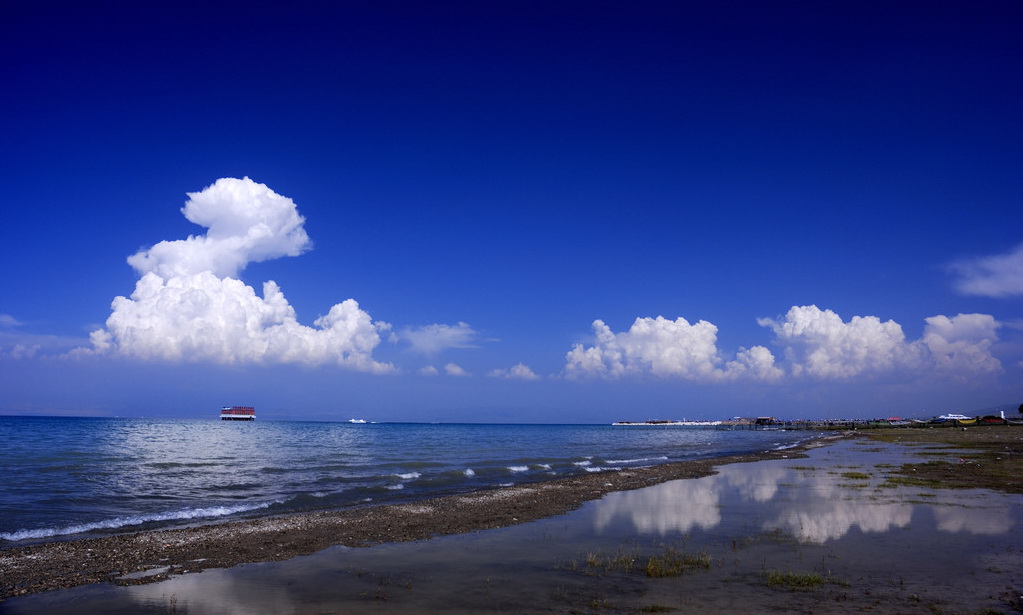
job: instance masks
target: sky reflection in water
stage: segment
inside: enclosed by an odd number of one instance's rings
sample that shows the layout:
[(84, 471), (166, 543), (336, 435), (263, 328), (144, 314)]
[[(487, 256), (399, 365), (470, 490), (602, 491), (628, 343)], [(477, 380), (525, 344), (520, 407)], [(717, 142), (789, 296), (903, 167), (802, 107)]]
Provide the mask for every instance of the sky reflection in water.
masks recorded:
[[(880, 601), (898, 612), (977, 612), (984, 608), (1004, 608), (1019, 593), (1005, 589), (1023, 584), (1023, 542), (1019, 534), (1022, 497), (990, 492), (881, 486), (892, 467), (913, 459), (910, 448), (872, 447), (869, 458), (862, 456), (863, 443), (845, 441), (811, 452), (810, 458), (722, 466), (716, 476), (667, 483), (638, 491), (612, 493), (568, 515), (500, 530), (363, 549), (335, 548), (285, 562), (249, 565), (175, 577), (164, 583), (133, 587), (97, 586), (10, 601), (5, 606), (10, 613), (56, 614), (72, 604), (81, 613), (187, 612), (191, 614), (344, 612), (405, 613), (547, 612), (583, 608), (598, 602), (627, 610), (662, 604), (685, 613), (814, 609), (830, 603), (849, 608), (875, 608)], [(590, 553), (612, 553), (626, 545), (647, 557), (668, 544), (708, 553), (715, 563), (710, 569), (671, 579), (648, 579), (641, 573), (586, 569), (583, 563)], [(808, 592), (765, 590), (763, 572), (770, 569), (826, 574), (842, 580)], [(969, 578), (969, 592), (948, 580)]]
[[(756, 526), (765, 531), (778, 530), (792, 535), (803, 541), (820, 543), (841, 538), (855, 528), (864, 533), (885, 532), (923, 522), (924, 517), (932, 514), (938, 531), (991, 535), (1006, 533), (1014, 526), (1010, 498), (997, 495), (973, 498), (961, 491), (927, 492), (927, 503), (922, 503), (921, 489), (882, 487), (886, 476), (875, 468), (849, 468), (811, 467), (794, 463), (786, 464), (761, 463), (723, 466), (717, 475), (698, 480), (672, 482), (637, 491), (611, 493), (595, 505), (595, 529), (602, 533), (618, 523), (627, 523), (639, 534), (687, 533), (695, 529), (710, 531), (723, 524), (725, 511), (755, 511)], [(869, 478), (842, 476), (849, 473), (869, 474)], [(856, 446), (851, 443), (840, 443), (840, 447)], [(734, 533), (732, 528), (721, 528)]]

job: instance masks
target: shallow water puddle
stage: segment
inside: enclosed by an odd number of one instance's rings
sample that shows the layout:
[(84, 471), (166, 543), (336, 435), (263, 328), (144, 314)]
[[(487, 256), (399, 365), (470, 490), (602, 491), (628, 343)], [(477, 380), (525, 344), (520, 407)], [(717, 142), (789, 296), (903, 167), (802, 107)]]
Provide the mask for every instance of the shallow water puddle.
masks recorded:
[(136, 613), (448, 613), (653, 612), (710, 613), (744, 611), (952, 613), (1009, 612), (1023, 607), (1023, 538), (1020, 533), (1022, 497), (979, 490), (932, 490), (887, 482), (887, 472), (914, 457), (907, 447), (842, 441), (810, 452), (809, 458), (721, 466), (719, 474), (695, 480), (675, 481), (638, 491), (612, 493), (569, 514), (516, 527), (414, 543), (358, 549), (337, 548), (279, 563), (253, 564), (174, 577), (168, 581), (135, 587), (93, 586), (9, 600), (1, 610), (10, 613)]

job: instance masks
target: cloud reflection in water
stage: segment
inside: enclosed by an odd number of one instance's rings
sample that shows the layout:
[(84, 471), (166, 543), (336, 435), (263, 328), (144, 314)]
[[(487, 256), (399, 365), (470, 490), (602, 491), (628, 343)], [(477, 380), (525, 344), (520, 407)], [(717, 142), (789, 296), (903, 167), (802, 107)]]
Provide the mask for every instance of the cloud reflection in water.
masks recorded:
[(855, 486), (837, 470), (820, 465), (813, 469), (798, 466), (790, 461), (727, 465), (720, 468), (718, 474), (694, 480), (675, 481), (636, 491), (611, 493), (595, 504), (594, 524), (597, 532), (603, 533), (617, 523), (629, 523), (638, 533), (663, 535), (674, 532), (684, 533), (697, 529), (739, 533), (753, 523), (763, 531), (781, 530), (807, 542), (820, 543), (841, 538), (855, 528), (864, 533), (881, 533), (908, 526), (917, 515), (917, 523), (925, 522), (925, 510), (933, 511), (937, 531), (991, 535), (1007, 532), (1013, 524), (1007, 502), (981, 508), (965, 508), (955, 492), (929, 492), (930, 499), (924, 505), (910, 488), (877, 489), (884, 477), (875, 471), (868, 482), (858, 480)]

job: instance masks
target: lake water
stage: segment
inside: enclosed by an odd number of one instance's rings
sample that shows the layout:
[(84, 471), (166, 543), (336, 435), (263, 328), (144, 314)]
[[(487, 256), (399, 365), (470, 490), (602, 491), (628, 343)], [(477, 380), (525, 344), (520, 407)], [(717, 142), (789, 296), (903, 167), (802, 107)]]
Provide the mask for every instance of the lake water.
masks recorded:
[(259, 421), (255, 422), (44, 417), (0, 417), (0, 545), (265, 515), (408, 500), (586, 473), (789, 447), (818, 435), (810, 432), (695, 429), (678, 427), (618, 427), (603, 425), (373, 424)]
[[(10, 615), (188, 613), (192, 615), (356, 613), (438, 615), (489, 613), (624, 613), (655, 612), (715, 615), (719, 613), (1009, 613), (1023, 608), (1023, 496), (980, 490), (938, 490), (893, 484), (887, 479), (899, 463), (924, 461), (908, 447), (853, 439), (809, 451), (809, 457), (727, 465), (711, 476), (665, 483), (640, 490), (607, 494), (566, 514), (518, 526), (416, 542), (359, 548), (334, 547), (309, 556), (180, 575), (163, 582), (132, 587), (101, 584), (12, 599), (2, 605)], [(698, 561), (680, 574), (652, 577), (645, 572), (650, 562), (685, 556)]]

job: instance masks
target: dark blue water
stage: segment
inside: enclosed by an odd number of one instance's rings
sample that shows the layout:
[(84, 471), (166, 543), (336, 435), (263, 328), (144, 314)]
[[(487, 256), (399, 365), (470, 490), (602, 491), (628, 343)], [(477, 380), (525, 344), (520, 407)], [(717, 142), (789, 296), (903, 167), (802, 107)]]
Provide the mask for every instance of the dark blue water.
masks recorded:
[(398, 501), (580, 474), (787, 447), (814, 435), (806, 432), (776, 431), (734, 431), (686, 428), (618, 427), (599, 425), (378, 424), (256, 421), (252, 422), (42, 417), (0, 417), (0, 544), (189, 524), (199, 522)]

